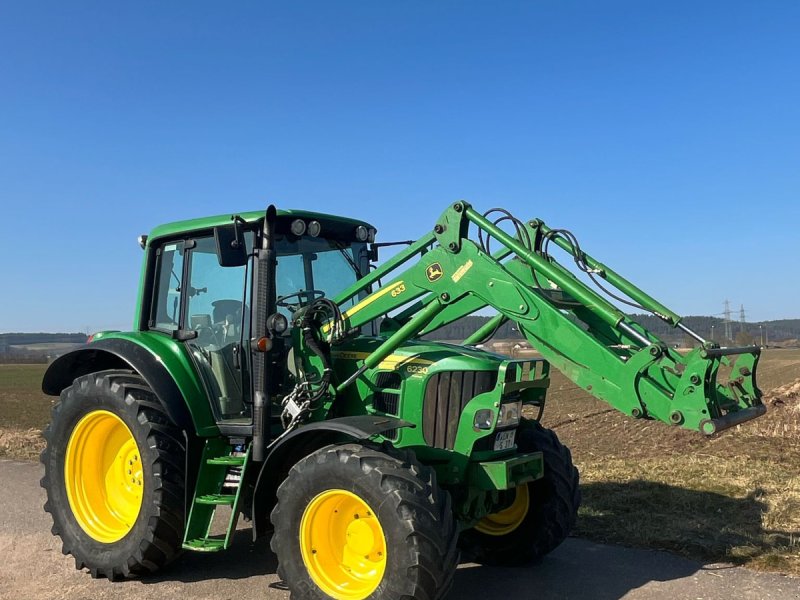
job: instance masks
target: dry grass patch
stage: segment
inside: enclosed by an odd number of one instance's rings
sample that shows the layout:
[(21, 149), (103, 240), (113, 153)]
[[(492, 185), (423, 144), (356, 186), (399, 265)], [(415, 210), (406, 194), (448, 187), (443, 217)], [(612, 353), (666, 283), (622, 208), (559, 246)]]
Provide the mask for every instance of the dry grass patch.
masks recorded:
[(640, 421), (624, 417), (582, 391), (558, 374), (554, 376), (544, 421), (569, 446), (581, 471), (584, 502), (579, 518), (577, 535), (631, 546), (664, 549), (704, 561), (736, 563), (754, 568), (800, 575), (800, 351), (767, 351), (759, 366), (758, 378), (769, 411), (765, 416), (709, 438), (700, 434), (650, 421)]
[(752, 567), (800, 575), (800, 477), (796, 471), (738, 457), (702, 456), (672, 456), (668, 459), (650, 458), (638, 461), (622, 460), (576, 460), (582, 474), (583, 506), (580, 513), (577, 535), (601, 541), (667, 550), (704, 561), (725, 561)]
[(754, 424), (754, 433), (759, 436), (792, 440), (800, 438), (800, 379), (775, 388), (765, 394), (764, 401), (773, 416), (778, 414), (779, 418), (757, 420)]
[(36, 460), (44, 448), (45, 443), (40, 430), (33, 428), (24, 430), (12, 428), (0, 429), (0, 457), (24, 460)]

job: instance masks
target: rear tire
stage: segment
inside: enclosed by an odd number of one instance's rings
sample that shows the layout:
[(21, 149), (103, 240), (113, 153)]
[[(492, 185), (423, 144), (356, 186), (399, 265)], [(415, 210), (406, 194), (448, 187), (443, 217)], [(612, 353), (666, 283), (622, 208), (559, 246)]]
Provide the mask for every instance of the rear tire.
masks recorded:
[(523, 419), (517, 432), (517, 445), (520, 452), (542, 451), (544, 458), (544, 478), (527, 484), (527, 497), (529, 501), (527, 511), (513, 530), (503, 535), (491, 535), (474, 528), (461, 533), (460, 545), (465, 555), (475, 562), (496, 566), (521, 566), (538, 560), (559, 546), (568, 536), (575, 524), (581, 500), (578, 470), (574, 467), (569, 449), (561, 443), (554, 432), (541, 426), (538, 422)]
[(81, 376), (62, 392), (52, 411), (52, 422), (43, 432), (47, 443), (41, 459), (46, 471), (40, 483), (48, 494), (44, 509), (51, 514), (53, 521), (52, 533), (62, 538), (62, 553), (74, 555), (76, 569), (88, 568), (93, 577), (106, 577), (112, 580), (156, 571), (177, 557), (181, 549), (184, 521), (185, 450), (182, 432), (173, 423), (152, 391), (140, 376), (128, 371), (112, 370)]
[(418, 463), (411, 452), (401, 453), (386, 445), (379, 449), (357, 444), (327, 446), (304, 458), (291, 468), (288, 476), (278, 488), (278, 501), (271, 515), (274, 531), (270, 546), (278, 558), (278, 574), (288, 586), (293, 600), (321, 600), (331, 598), (342, 600), (439, 600), (449, 591), (458, 562), (457, 530), (448, 493), (438, 488), (433, 470)]

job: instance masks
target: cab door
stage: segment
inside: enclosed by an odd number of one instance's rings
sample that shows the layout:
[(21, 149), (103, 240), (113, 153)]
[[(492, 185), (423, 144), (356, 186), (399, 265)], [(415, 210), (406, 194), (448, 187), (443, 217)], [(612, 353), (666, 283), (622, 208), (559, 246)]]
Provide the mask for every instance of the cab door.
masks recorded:
[[(250, 297), (252, 274), (250, 263), (239, 267), (220, 267), (214, 235), (194, 238), (187, 243), (185, 257), (184, 315), (183, 328), (191, 334), (185, 342), (205, 386), (218, 422), (234, 424), (248, 424), (252, 422), (251, 397), (250, 354), (246, 349), (249, 342), (251, 322)], [(244, 235), (249, 256), (253, 247), (253, 233), (248, 231)]]

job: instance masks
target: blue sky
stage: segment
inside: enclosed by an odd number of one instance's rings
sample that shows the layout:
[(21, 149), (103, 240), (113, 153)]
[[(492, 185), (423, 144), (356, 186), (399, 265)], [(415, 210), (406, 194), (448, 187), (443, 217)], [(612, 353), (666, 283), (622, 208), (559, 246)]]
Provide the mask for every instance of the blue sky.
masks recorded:
[(736, 309), (743, 303), (751, 320), (800, 317), (797, 259), (800, 255), (800, 2), (470, 1), (379, 2), (136, 2), (122, 6), (101, 2), (6, 2), (0, 5), (0, 243), (1, 256), (0, 331), (57, 331), (130, 327), (141, 257), (135, 237), (163, 221), (255, 209), (271, 204), (358, 216), (377, 225), (382, 240), (405, 239), (427, 232), (450, 200), (465, 198), (481, 209), (502, 205), (523, 217), (538, 217), (576, 232), (585, 249), (626, 275), (676, 311), (687, 314), (718, 314), (726, 297)]

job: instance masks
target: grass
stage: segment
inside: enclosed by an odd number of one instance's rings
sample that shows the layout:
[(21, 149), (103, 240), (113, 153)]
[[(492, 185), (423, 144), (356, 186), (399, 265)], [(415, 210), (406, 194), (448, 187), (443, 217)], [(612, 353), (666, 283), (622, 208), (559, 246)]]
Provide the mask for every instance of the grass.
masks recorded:
[[(625, 418), (598, 401), (555, 372), (543, 423), (554, 429), (571, 450), (581, 473), (583, 497), (576, 534), (590, 539), (639, 547), (663, 549), (703, 561), (735, 563), (758, 569), (800, 575), (800, 384), (795, 390), (791, 384), (800, 381), (800, 350), (766, 350), (759, 366), (758, 381), (770, 408), (767, 415), (711, 438), (656, 423)], [(48, 421), (53, 399), (41, 393), (40, 384), (45, 365), (0, 365), (0, 455), (33, 460), (44, 445), (39, 432)]]
[(41, 381), (47, 366), (43, 364), (28, 365), (4, 364), (0, 366), (0, 427), (33, 428), (41, 429), (48, 421), (53, 399), (41, 392)]
[(41, 431), (48, 422), (53, 398), (41, 393), (41, 380), (46, 368), (45, 364), (27, 365), (9, 365), (1, 364), (0, 369), (0, 457), (8, 457), (28, 460), (37, 458), (44, 446), (44, 441), (41, 436)]

